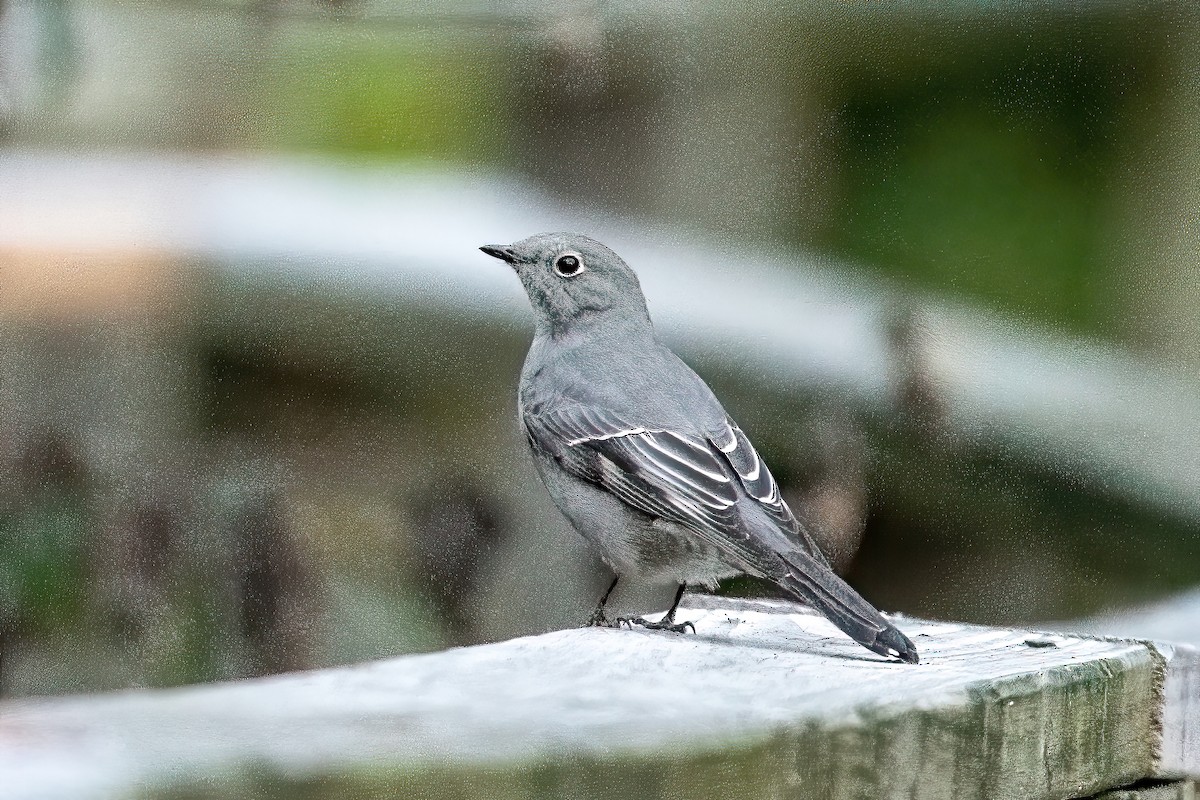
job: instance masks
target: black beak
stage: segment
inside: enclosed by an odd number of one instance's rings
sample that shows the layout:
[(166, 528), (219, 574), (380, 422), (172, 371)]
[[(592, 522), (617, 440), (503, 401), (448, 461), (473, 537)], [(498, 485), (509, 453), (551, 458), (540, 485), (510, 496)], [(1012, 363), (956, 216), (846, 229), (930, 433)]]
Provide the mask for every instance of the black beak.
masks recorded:
[(483, 252), (493, 257), (504, 261), (510, 264), (515, 264), (518, 258), (510, 246), (494, 245), (485, 245), (478, 248)]

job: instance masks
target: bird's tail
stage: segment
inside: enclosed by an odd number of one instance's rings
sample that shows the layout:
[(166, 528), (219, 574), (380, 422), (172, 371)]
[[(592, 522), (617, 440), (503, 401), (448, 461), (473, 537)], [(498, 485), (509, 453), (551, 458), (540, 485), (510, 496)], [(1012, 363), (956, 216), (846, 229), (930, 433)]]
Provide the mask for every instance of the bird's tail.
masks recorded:
[(797, 552), (781, 556), (787, 568), (786, 574), (776, 580), (785, 590), (811, 605), (850, 637), (867, 648), (881, 655), (898, 658), (914, 665), (920, 660), (914, 644), (843, 580), (826, 567)]

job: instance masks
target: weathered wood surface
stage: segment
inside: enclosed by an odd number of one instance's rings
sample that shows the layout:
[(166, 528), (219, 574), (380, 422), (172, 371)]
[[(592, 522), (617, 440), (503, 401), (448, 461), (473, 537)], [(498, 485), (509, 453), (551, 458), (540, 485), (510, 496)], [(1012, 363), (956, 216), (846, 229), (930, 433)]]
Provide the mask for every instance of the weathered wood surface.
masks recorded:
[[(5, 798), (117, 798), (173, 790), (172, 796), (220, 796), (240, 790), (275, 797), (271, 790), (347, 798), (397, 791), (409, 796), (571, 797), (716, 797), (751, 789), (762, 797), (1059, 798), (1088, 796), (1164, 772), (1200, 774), (1194, 752), (1162, 735), (1163, 708), (1178, 699), (1164, 687), (1166, 660), (1144, 642), (1092, 639), (905, 619), (900, 623), (922, 650), (922, 664), (911, 666), (879, 659), (841, 636), (828, 622), (790, 604), (696, 597), (681, 615), (696, 622), (697, 635), (606, 629), (567, 630), (488, 645), (258, 680), (164, 690), (0, 703), (0, 784)], [(1194, 650), (1171, 655), (1195, 666)]]
[(1200, 656), (1200, 590), (1192, 590), (1156, 603), (1055, 626), (1053, 628), (1077, 633), (1154, 641), (1154, 646), (1165, 662), (1163, 690), (1165, 697), (1163, 717), (1164, 741), (1160, 768), (1163, 774), (1188, 774), (1188, 765), (1200, 764)]
[(1200, 651), (1190, 646), (1155, 643), (1153, 647), (1165, 661), (1162, 696), (1162, 740), (1157, 775), (1200, 777)]

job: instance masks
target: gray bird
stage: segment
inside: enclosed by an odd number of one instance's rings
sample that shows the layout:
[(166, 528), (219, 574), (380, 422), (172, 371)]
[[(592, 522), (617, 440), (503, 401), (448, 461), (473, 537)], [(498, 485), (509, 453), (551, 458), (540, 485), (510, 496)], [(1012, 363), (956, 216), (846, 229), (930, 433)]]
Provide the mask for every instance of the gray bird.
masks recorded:
[(706, 383), (656, 337), (637, 276), (618, 255), (602, 244), (578, 233), (539, 234), (508, 246), (484, 245), (480, 250), (513, 266), (535, 310), (535, 334), (519, 382), (519, 411), (538, 472), (555, 504), (616, 574), (588, 624), (609, 625), (604, 606), (622, 576), (680, 584), (671, 608), (661, 621), (617, 620), (682, 633), (691, 623), (675, 623), (675, 611), (688, 582), (714, 586), (720, 579), (744, 573), (766, 578), (819, 611), (854, 640), (876, 653), (916, 664), (919, 656), (913, 643), (837, 575), (782, 498), (776, 482), (742, 430), (731, 419)]

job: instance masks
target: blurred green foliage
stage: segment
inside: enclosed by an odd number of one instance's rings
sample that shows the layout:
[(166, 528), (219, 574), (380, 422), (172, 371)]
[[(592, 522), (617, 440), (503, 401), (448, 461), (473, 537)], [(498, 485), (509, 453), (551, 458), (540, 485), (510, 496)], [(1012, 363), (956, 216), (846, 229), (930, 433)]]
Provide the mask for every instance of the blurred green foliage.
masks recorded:
[(487, 52), (461, 48), (459, 40), (447, 40), (445, 34), (392, 36), (365, 25), (292, 24), (280, 31), (269, 53), (262, 77), (260, 103), (254, 114), (263, 122), (257, 137), (266, 149), (299, 150), (345, 155), (368, 155), (412, 158), (429, 157), (485, 160), (498, 156), (502, 136), (491, 110), (499, 97)]
[(90, 519), (82, 498), (75, 492), (61, 492), (51, 488), (20, 504), (0, 511), (0, 627), (20, 628), (34, 634), (43, 634), (72, 623), (81, 607), (87, 582), (86, 538)]
[(1107, 227), (1116, 202), (1111, 195), (1132, 110), (1128, 100), (1142, 89), (1145, 56), (1101, 17), (1086, 32), (1059, 24), (1043, 29), (1000, 28), (993, 38), (951, 47), (937, 66), (899, 62), (883, 77), (848, 80), (842, 96), (843, 133), (837, 150), (842, 172), (842, 207), (825, 240), (832, 249), (912, 285), (978, 300), (1013, 313), (1036, 316), (1053, 326), (1102, 335), (1114, 335), (1110, 316), (1115, 299), (1107, 279), (1112, 268)]

